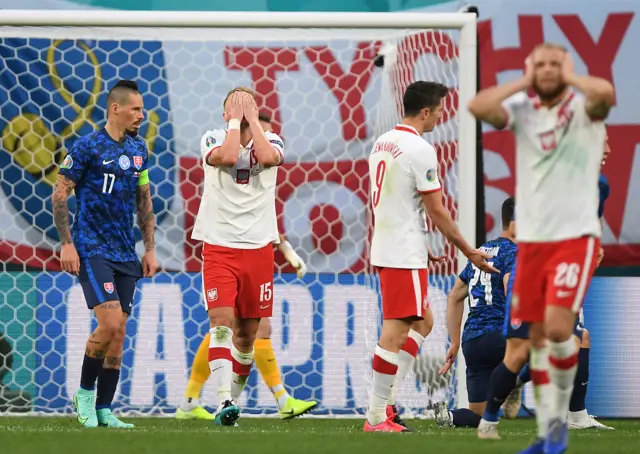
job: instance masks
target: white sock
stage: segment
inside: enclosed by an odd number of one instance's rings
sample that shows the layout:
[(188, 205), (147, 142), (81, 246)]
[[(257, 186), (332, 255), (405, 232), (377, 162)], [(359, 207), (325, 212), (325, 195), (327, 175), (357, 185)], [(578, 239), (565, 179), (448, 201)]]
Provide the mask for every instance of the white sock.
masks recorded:
[(548, 347), (538, 348), (532, 345), (530, 356), (530, 366), (532, 379), (534, 390), (536, 417), (539, 438), (546, 438), (547, 432), (551, 402), (550, 401), (552, 394), (549, 374)]
[(396, 404), (396, 393), (399, 385), (399, 381), (397, 375), (394, 381), (394, 385), (392, 386), (390, 395), (389, 396), (387, 405), (390, 406), (395, 406)]
[(569, 413), (568, 421), (575, 422), (573, 423), (578, 423), (584, 421), (588, 421), (589, 417), (588, 413), (586, 409), (574, 412), (569, 412)]
[(370, 399), (370, 404), (367, 416), (368, 423), (374, 426), (386, 421), (386, 408), (391, 391), (395, 381), (398, 367), (398, 353), (394, 353), (383, 349), (378, 345), (376, 345), (373, 363), (373, 384)]
[[(283, 384), (279, 384), (269, 389), (272, 393), (276, 399), (277, 405), (279, 410), (282, 410), (286, 405), (288, 401), (291, 397), (285, 389)], [(275, 395), (284, 392), (276, 398)]]
[(210, 329), (209, 361), (209, 365), (211, 372), (211, 378), (215, 388), (220, 403), (231, 399), (232, 363), (231, 358), (232, 336), (232, 330), (224, 326), (219, 326)]
[(186, 397), (183, 396), (179, 407), (182, 411), (188, 412), (191, 411), (199, 406), (199, 399), (190, 398)]
[(574, 339), (571, 336), (568, 340), (556, 343), (554, 342), (549, 342), (549, 375), (552, 385), (552, 405), (550, 413), (550, 419), (560, 419), (563, 423), (567, 422), (571, 396), (573, 390), (575, 377), (577, 371), (578, 355), (578, 350)]
[(253, 349), (247, 353), (240, 352), (236, 347), (232, 345), (231, 352), (233, 367), (232, 366), (231, 396), (234, 401), (238, 400), (244, 389), (248, 379), (253, 361), (254, 353)]
[(409, 373), (412, 369), (415, 359), (424, 340), (424, 336), (412, 329), (409, 332), (407, 340), (398, 354), (398, 369), (395, 382), (388, 401), (388, 405), (396, 405), (396, 394), (401, 382)]

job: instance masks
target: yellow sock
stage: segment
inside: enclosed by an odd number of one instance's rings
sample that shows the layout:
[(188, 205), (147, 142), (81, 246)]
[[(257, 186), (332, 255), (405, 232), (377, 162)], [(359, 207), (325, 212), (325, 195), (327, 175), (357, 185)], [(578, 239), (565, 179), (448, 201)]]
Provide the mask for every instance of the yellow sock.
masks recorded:
[(210, 336), (208, 332), (200, 344), (194, 359), (191, 372), (185, 394), (185, 398), (199, 399), (201, 391), (210, 374), (208, 355)]
[(278, 403), (279, 408), (283, 408), (290, 396), (285, 389), (282, 383), (280, 371), (270, 339), (256, 339), (254, 343), (254, 361), (263, 379), (272, 392)]

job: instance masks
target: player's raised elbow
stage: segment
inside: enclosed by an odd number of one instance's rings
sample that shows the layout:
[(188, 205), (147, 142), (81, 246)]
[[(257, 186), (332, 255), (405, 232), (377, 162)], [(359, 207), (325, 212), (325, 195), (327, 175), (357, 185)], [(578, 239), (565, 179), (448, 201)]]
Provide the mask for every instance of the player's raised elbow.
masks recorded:
[(494, 105), (476, 97), (469, 102), (468, 107), (469, 110), (472, 115), (479, 120), (488, 123), (496, 129), (503, 129), (507, 126), (508, 118), (504, 108), (500, 105)]
[(610, 108), (615, 102), (615, 90), (613, 86), (610, 82), (605, 79), (599, 79), (599, 83), (591, 96), (594, 101), (605, 104)]

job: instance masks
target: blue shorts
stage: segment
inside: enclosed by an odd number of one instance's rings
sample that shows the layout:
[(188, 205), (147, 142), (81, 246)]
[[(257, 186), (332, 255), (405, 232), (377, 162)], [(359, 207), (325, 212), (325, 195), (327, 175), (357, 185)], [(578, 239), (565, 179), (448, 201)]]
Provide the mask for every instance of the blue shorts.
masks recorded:
[(462, 348), (466, 364), (466, 374), (468, 397), (469, 402), (485, 402), (487, 398), (488, 387), (491, 375), (493, 371), (503, 360), (506, 348), (506, 341), (500, 331), (494, 331), (464, 342)]
[(81, 258), (79, 278), (88, 308), (91, 309), (108, 301), (119, 301), (123, 312), (130, 314), (132, 307), (137, 282), (143, 275), (142, 265), (139, 261), (123, 262), (116, 262), (100, 257)]

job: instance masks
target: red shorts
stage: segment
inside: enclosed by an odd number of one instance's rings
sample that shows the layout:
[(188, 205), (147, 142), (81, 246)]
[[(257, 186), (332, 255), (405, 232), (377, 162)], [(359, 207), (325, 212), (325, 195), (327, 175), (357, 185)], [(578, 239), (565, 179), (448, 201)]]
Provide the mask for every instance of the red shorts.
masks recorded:
[(399, 319), (411, 317), (423, 319), (425, 312), (429, 306), (427, 296), (427, 278), (428, 274), (427, 269), (408, 269), (386, 268), (378, 268), (382, 298), (382, 305), (383, 319)]
[(520, 319), (525, 322), (544, 322), (546, 305), (560, 306), (578, 313), (582, 305), (592, 276), (596, 266), (596, 256), (600, 244), (598, 239), (591, 237), (584, 237), (575, 239), (544, 243), (518, 243), (516, 271), (512, 301), (512, 319)]
[(273, 280), (274, 258), (273, 246), (269, 244), (259, 249), (238, 249), (211, 245), (205, 243), (203, 250), (203, 296), (208, 309), (223, 307), (233, 307), (237, 318), (256, 318), (271, 317), (273, 307)]

